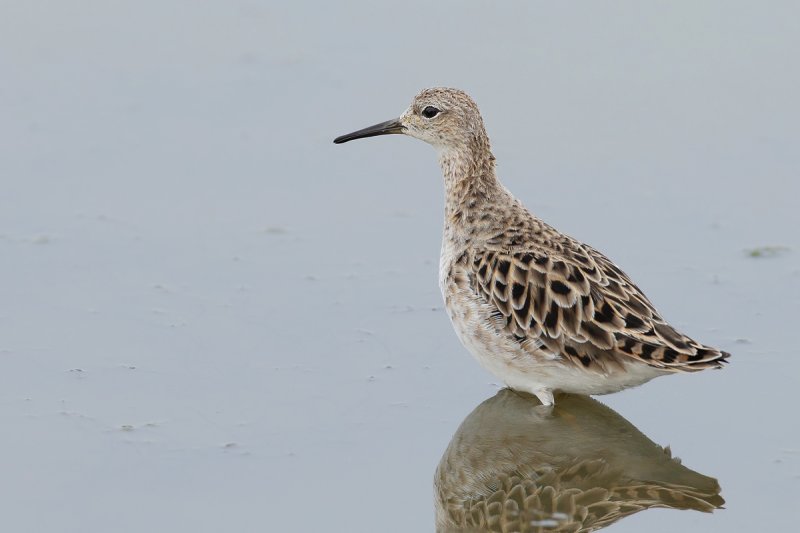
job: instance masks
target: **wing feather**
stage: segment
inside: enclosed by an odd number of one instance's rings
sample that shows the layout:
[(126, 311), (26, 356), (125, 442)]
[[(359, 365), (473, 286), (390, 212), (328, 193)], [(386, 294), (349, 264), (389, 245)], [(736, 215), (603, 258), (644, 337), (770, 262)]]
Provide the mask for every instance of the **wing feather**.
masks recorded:
[(475, 255), (472, 266), (476, 292), (484, 297), (506, 319), (507, 329), (521, 342), (531, 341), (537, 346), (544, 346), (583, 366), (617, 364), (626, 359), (634, 359), (665, 370), (695, 371), (711, 366), (719, 367), (729, 354), (701, 344), (678, 332), (663, 319), (640, 289), (613, 263), (599, 252), (576, 241), (569, 241), (550, 251), (512, 251), (488, 250)]

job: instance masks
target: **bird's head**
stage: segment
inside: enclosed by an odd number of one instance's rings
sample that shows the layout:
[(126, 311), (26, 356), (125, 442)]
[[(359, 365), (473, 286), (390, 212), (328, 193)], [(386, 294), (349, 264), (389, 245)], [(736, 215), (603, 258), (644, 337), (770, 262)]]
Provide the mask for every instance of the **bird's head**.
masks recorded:
[(475, 102), (462, 90), (450, 88), (428, 88), (417, 94), (408, 108), (399, 118), (380, 123), (336, 138), (333, 143), (338, 144), (361, 138), (390, 134), (404, 134), (424, 141), (432, 145), (440, 152), (458, 151), (469, 149), (488, 147), (488, 141), (481, 116)]

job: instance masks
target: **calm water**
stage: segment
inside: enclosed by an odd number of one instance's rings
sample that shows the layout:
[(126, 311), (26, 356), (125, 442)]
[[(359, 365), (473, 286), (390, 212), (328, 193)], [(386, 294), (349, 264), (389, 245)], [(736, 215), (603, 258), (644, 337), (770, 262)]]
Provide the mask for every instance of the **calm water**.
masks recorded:
[[(681, 2), (657, 6), (635, 2), (567, 6), (536, 2), (405, 3), (391, 8), (368, 3), (188, 2), (5, 2), (0, 8), (0, 340), (1, 502), (4, 528), (18, 532), (159, 531), (434, 531), (437, 506), (492, 490), (436, 475), (438, 465), (470, 463), (471, 472), (550, 473), (553, 487), (605, 490), (619, 506), (632, 497), (611, 487), (651, 484), (663, 505), (667, 484), (692, 489), (680, 506), (717, 512), (644, 509), (608, 527), (617, 532), (792, 530), (800, 484), (800, 429), (794, 395), (800, 380), (794, 321), (800, 301), (800, 103), (796, 51), (800, 45), (800, 10), (795, 3)], [(577, 399), (545, 417), (499, 387), (461, 348), (441, 307), (437, 276), (443, 188), (432, 148), (399, 136), (333, 146), (332, 137), (400, 114), (417, 90), (430, 85), (461, 86), (481, 104), (503, 182), (545, 220), (603, 251), (624, 268), (677, 328), (735, 354), (725, 371), (662, 378), (632, 391), (593, 400)], [(565, 478), (563, 472), (582, 461), (604, 475)], [(512, 441), (514, 453), (497, 463), (497, 454)], [(571, 516), (559, 506), (556, 521)]]

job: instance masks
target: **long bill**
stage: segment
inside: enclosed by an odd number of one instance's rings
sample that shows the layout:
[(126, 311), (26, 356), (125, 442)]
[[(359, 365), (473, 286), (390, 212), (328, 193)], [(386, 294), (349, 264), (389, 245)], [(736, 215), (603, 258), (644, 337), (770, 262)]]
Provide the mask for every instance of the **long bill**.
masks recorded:
[(333, 141), (336, 145), (357, 139), (390, 134), (399, 134), (403, 133), (405, 128), (401, 123), (399, 119), (395, 119), (384, 122), (347, 134), (338, 137)]

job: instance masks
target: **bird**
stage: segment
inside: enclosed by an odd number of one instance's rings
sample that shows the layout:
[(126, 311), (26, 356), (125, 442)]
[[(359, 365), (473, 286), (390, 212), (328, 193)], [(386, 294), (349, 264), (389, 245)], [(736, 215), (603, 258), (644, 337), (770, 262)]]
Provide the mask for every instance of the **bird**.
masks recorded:
[(651, 508), (666, 508), (712, 512), (725, 504), (718, 480), (683, 466), (669, 448), (657, 445), (619, 414), (596, 400), (581, 395), (563, 395), (549, 414), (537, 410), (539, 403), (535, 397), (504, 388), (473, 410), (460, 425), (442, 456), (434, 477), (434, 504), (436, 512), (436, 532), (443, 533), (493, 531), (512, 532), (587, 532), (602, 529), (629, 515)]
[(658, 376), (722, 367), (731, 354), (696, 341), (673, 328), (623, 270), (598, 250), (552, 227), (533, 214), (497, 179), (495, 159), (478, 106), (466, 92), (455, 88), (437, 87), (421, 90), (400, 117), (337, 137), (333, 142), (339, 144), (362, 138), (399, 133), (427, 142), (436, 149), (444, 181), (445, 197), (443, 234), (439, 268), (439, 284), (449, 317), (460, 341), (479, 363), (513, 389), (535, 395), (544, 406), (552, 406), (558, 393), (593, 395), (608, 394), (640, 385)]

